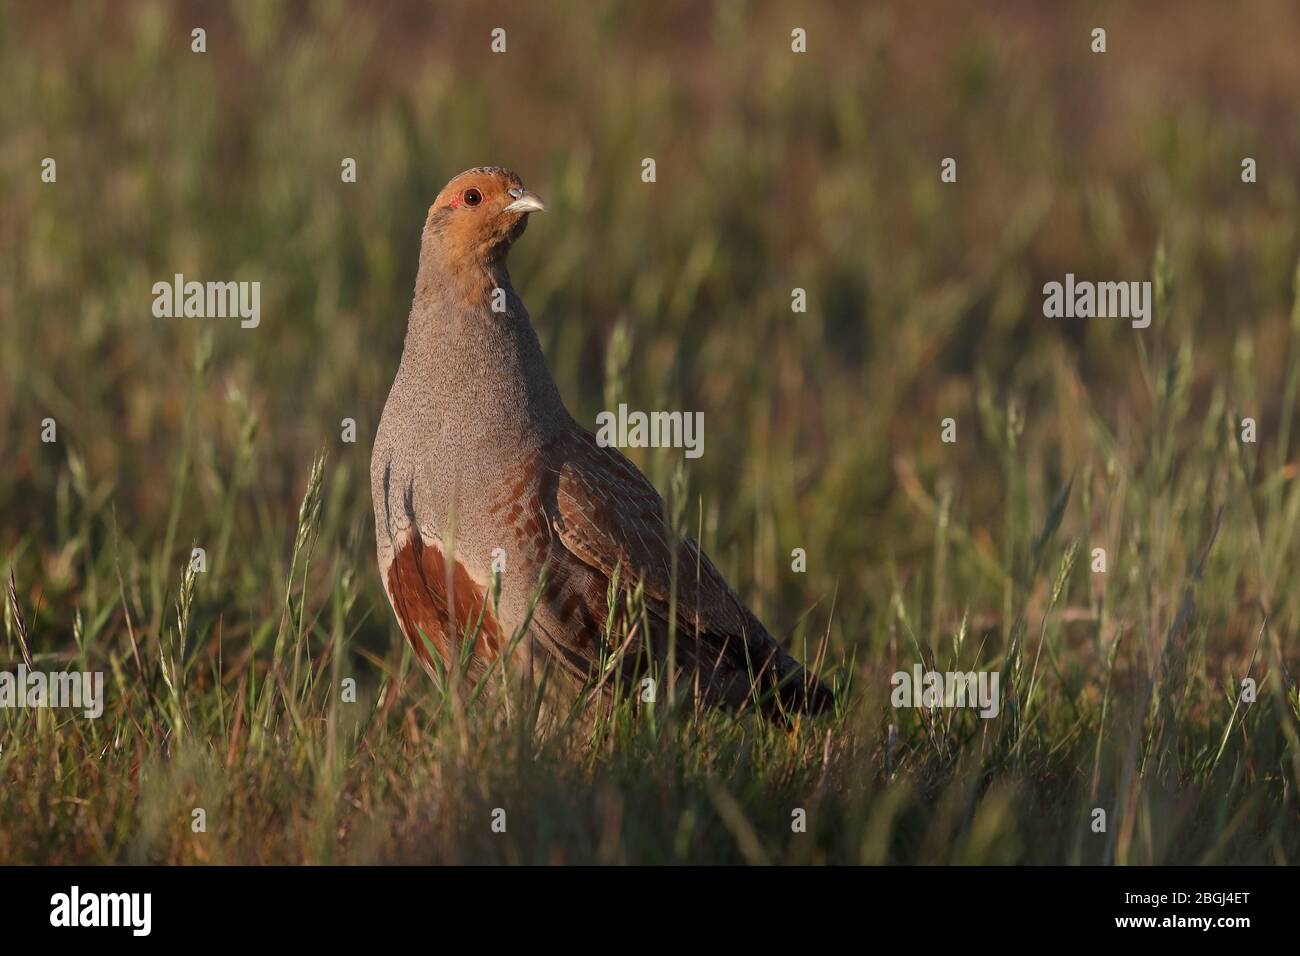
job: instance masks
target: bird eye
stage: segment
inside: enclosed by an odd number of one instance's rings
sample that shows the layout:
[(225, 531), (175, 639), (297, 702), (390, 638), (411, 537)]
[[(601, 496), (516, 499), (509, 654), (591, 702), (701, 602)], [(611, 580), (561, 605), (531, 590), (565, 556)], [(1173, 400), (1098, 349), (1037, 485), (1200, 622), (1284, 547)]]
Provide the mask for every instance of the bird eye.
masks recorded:
[(463, 200), (466, 205), (471, 206), (478, 206), (482, 200), (482, 194), (477, 188), (468, 188), (463, 195)]

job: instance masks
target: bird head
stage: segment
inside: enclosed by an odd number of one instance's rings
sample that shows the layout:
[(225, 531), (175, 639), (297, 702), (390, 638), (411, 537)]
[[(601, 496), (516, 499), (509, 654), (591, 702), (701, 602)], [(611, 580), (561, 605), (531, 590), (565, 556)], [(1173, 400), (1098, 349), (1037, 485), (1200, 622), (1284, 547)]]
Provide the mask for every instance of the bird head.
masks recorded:
[(486, 263), (502, 258), (509, 247), (525, 230), (529, 213), (544, 211), (544, 204), (536, 195), (526, 190), (517, 175), (501, 167), (478, 167), (455, 176), (442, 190), (431, 207), (425, 230), (426, 242), (430, 239), (438, 243), (449, 260), (462, 265)]

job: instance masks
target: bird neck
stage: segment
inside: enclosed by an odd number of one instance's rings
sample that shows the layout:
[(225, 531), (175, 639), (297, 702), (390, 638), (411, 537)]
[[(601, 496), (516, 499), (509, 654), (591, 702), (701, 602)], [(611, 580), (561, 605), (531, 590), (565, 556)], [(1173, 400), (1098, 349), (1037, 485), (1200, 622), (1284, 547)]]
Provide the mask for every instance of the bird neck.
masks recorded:
[(415, 297), (417, 304), (423, 296), (441, 299), (458, 296), (468, 303), (476, 303), (488, 299), (493, 288), (508, 288), (510, 280), (505, 261), (505, 250), (488, 246), (475, 248), (444, 242), (441, 235), (431, 237), (427, 233), (422, 248), (416, 281)]
[(562, 421), (567, 415), (529, 316), (512, 285), (503, 256), (458, 262), (436, 252), (422, 257), (398, 377), (436, 397), (445, 413), (470, 415), (487, 425), (483, 418), (498, 415), (505, 420)]

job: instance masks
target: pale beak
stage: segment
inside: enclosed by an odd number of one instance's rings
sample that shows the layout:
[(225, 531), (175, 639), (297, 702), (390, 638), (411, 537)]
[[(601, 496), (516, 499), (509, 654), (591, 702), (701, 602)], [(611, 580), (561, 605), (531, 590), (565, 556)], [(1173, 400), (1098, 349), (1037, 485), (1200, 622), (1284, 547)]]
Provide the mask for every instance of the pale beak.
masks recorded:
[(527, 213), (545, 211), (545, 206), (541, 199), (533, 193), (524, 191), (512, 202), (503, 209), (504, 212)]

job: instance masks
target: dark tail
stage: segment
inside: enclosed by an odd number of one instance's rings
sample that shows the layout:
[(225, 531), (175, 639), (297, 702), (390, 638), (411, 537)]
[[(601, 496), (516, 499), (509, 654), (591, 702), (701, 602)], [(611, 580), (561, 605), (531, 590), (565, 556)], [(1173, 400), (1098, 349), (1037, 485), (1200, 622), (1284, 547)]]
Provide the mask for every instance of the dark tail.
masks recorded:
[(761, 682), (764, 686), (760, 698), (760, 707), (765, 717), (774, 722), (788, 724), (801, 715), (814, 717), (834, 712), (835, 702), (834, 694), (826, 685), (787, 654), (778, 651), (779, 656), (764, 676), (770, 675), (769, 679)]

